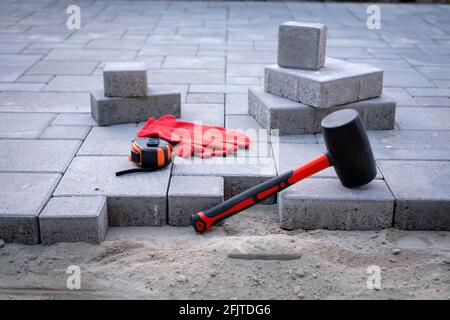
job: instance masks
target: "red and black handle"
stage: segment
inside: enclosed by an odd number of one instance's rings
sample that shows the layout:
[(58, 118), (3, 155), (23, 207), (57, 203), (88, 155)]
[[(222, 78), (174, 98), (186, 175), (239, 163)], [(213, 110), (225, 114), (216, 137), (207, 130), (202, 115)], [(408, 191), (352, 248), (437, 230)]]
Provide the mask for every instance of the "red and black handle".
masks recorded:
[(331, 158), (329, 154), (322, 154), (305, 164), (271, 179), (265, 182), (251, 188), (237, 195), (210, 209), (196, 213), (191, 216), (191, 223), (195, 230), (200, 233), (209, 230), (215, 224), (236, 214), (254, 205), (279, 192), (293, 184), (326, 168), (330, 167), (332, 164)]

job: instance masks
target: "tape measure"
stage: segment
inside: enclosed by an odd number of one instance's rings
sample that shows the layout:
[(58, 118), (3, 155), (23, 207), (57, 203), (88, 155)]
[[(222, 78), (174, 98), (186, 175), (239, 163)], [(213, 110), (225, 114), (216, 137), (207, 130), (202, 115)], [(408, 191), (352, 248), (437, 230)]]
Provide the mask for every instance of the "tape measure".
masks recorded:
[(167, 141), (157, 138), (141, 138), (131, 141), (131, 151), (128, 157), (130, 161), (134, 162), (141, 168), (135, 168), (116, 172), (116, 176), (132, 173), (139, 172), (155, 171), (164, 167), (171, 163), (172, 159), (172, 147)]

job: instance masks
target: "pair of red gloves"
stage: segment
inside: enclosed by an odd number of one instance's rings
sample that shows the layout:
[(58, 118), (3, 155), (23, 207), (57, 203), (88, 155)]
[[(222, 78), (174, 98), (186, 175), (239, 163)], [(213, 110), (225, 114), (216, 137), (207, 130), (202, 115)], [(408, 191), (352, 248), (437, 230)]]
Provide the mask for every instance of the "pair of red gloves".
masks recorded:
[(248, 148), (250, 143), (249, 137), (242, 133), (216, 126), (205, 126), (190, 122), (178, 120), (173, 115), (165, 115), (158, 119), (150, 118), (137, 134), (138, 137), (149, 137), (160, 138), (165, 140), (172, 144), (174, 153), (182, 157), (189, 157), (193, 155), (201, 157), (223, 156), (237, 152), (241, 148)]

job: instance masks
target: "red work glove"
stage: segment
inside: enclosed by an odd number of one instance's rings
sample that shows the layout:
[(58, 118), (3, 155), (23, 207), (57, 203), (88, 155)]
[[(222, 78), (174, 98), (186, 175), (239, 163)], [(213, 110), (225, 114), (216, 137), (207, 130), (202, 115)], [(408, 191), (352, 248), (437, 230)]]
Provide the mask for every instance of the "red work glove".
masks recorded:
[(201, 125), (190, 122), (178, 120), (173, 115), (166, 115), (158, 119), (150, 118), (137, 134), (138, 137), (158, 137), (167, 141), (174, 146), (173, 150), (180, 156), (187, 157), (194, 155), (202, 157), (210, 157), (218, 155), (225, 155), (236, 152), (241, 148), (248, 148), (250, 143), (249, 137), (242, 133), (216, 126), (209, 126)]

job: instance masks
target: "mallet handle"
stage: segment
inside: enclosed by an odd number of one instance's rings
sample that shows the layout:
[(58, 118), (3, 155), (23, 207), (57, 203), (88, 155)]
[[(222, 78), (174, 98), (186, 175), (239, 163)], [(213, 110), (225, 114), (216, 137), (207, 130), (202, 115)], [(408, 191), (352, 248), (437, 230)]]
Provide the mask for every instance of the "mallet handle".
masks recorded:
[(326, 168), (331, 165), (329, 157), (325, 154), (321, 154), (309, 162), (251, 188), (207, 210), (196, 213), (191, 216), (191, 224), (198, 233), (209, 230), (212, 226), (218, 222), (228, 218), (254, 205), (279, 192), (293, 184)]

